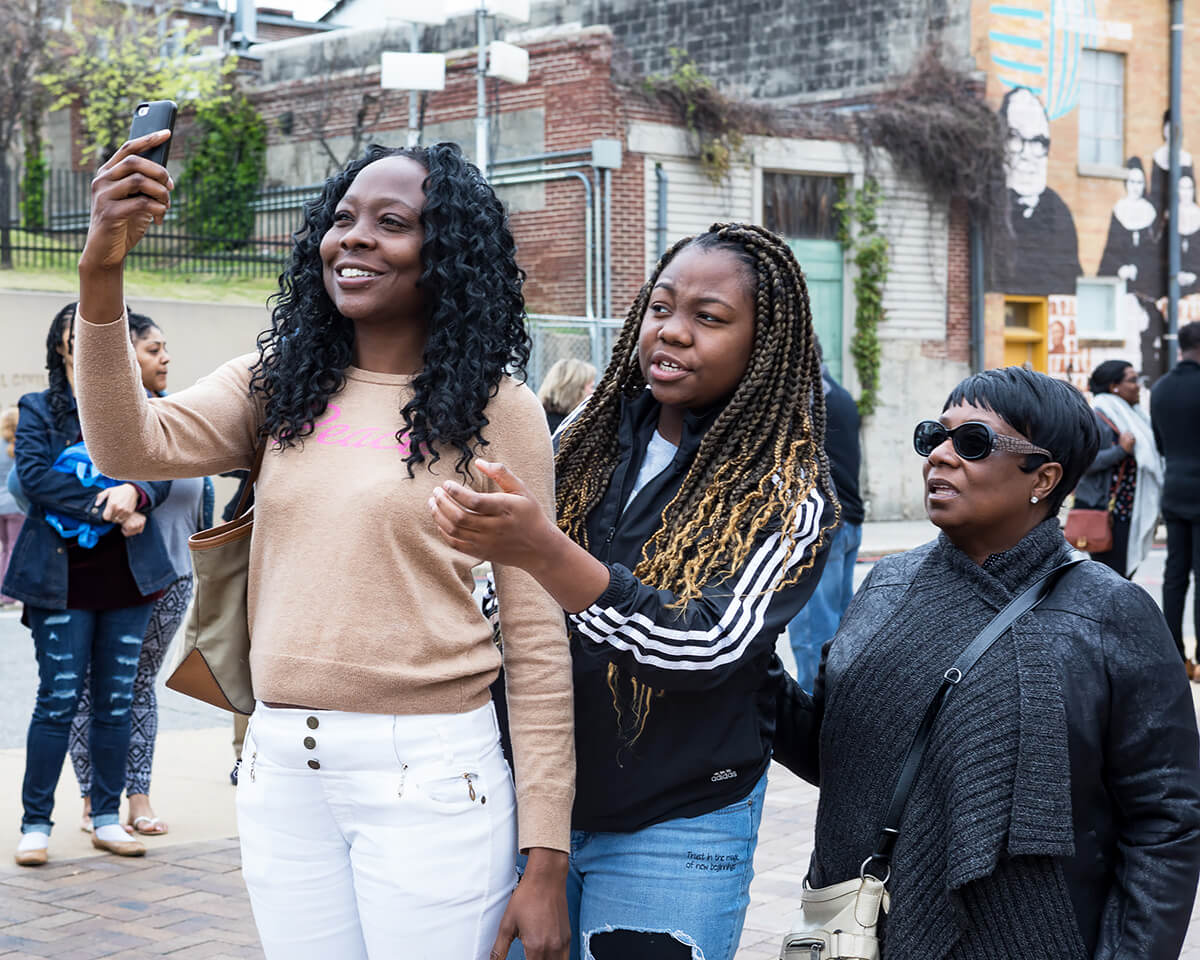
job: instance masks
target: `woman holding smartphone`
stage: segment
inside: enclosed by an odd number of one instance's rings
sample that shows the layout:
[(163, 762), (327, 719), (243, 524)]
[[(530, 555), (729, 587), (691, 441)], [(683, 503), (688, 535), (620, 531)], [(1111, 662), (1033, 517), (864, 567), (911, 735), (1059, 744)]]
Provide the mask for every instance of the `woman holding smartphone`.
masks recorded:
[[(249, 468), (260, 445), (267, 445), (256, 489), (249, 581), (252, 674), (258, 703), (247, 733), (237, 790), (244, 877), (268, 960), (376, 960), (403, 955), (486, 959), (505, 916), (542, 960), (562, 960), (569, 940), (565, 888), (574, 772), (570, 661), (561, 611), (527, 574), (515, 567), (496, 567), (504, 633), (508, 705), (518, 780), (516, 791), (502, 754), (488, 687), (501, 665), (490, 627), (472, 598), (474, 560), (444, 545), (425, 507), (435, 485), (452, 475), (481, 490), (488, 484), (469, 464), (484, 447), (520, 464), (539, 501), (553, 512), (553, 452), (537, 397), (506, 374), (529, 358), (520, 272), (503, 208), (488, 185), (453, 144), (394, 150), (374, 146), (330, 179), (307, 206), (259, 351), (230, 361), (192, 387), (166, 398), (147, 398), (137, 375), (123, 310), (122, 267), (128, 252), (167, 210), (173, 185), (165, 169), (138, 156), (169, 136), (163, 131), (123, 145), (94, 179), (91, 227), (80, 265), (79, 378), (83, 426), (99, 464), (138, 476), (184, 477)], [(528, 852), (530, 866), (514, 893), (517, 847)]]

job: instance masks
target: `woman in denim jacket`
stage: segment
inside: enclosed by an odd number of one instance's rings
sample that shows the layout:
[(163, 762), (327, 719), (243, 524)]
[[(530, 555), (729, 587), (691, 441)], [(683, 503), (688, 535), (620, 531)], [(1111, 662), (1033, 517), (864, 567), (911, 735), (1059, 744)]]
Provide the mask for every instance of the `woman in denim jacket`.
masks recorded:
[[(142, 640), (155, 599), (176, 575), (149, 513), (168, 495), (170, 483), (121, 483), (102, 489), (53, 467), (62, 452), (81, 439), (73, 387), (72, 347), (75, 303), (57, 313), (46, 341), (50, 389), (21, 397), (15, 460), (19, 484), (31, 504), (1, 590), (26, 604), (23, 621), (32, 629), (39, 670), (39, 687), (28, 736), (24, 782), (22, 834), (15, 858), (20, 866), (46, 863), (54, 793), (67, 749), (69, 728), (90, 666), (94, 711), (90, 747), (94, 768), (92, 787), (93, 846), (123, 856), (143, 855), (145, 846), (129, 839), (119, 824), (119, 801), (124, 779), (130, 727), (129, 709)], [(87, 528), (100, 535), (94, 546), (85, 547), (65, 535)], [(62, 535), (46, 518), (55, 517)]]

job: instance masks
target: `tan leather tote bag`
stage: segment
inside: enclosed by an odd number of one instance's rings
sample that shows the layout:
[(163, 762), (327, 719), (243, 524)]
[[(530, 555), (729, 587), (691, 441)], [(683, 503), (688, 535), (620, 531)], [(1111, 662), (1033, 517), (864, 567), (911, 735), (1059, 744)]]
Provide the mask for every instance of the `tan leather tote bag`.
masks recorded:
[(246, 509), (246, 503), (260, 470), (266, 443), (260, 442), (249, 479), (244, 488), (232, 521), (192, 535), (189, 542), (194, 573), (194, 593), (179, 659), (166, 682), (167, 687), (226, 710), (247, 715), (253, 712), (255, 703), (251, 681), (249, 657), (250, 651), (247, 599), (248, 574), (253, 524), (253, 507)]

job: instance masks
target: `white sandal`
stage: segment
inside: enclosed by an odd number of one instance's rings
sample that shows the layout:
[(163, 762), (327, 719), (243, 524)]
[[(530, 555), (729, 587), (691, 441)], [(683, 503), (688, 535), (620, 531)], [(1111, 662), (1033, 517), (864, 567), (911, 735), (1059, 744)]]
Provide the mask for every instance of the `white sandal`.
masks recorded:
[[(150, 836), (159, 836), (166, 835), (169, 831), (158, 816), (151, 817), (143, 815), (134, 818), (131, 825), (134, 832), (138, 834)], [(164, 829), (159, 830), (155, 828), (161, 825)], [(145, 829), (142, 825), (143, 823), (150, 829)]]

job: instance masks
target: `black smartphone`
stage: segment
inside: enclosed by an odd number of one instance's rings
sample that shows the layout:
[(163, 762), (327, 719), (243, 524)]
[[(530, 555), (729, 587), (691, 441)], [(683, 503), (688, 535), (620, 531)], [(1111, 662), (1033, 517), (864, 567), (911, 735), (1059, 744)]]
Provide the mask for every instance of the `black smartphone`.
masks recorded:
[[(139, 103), (134, 109), (129, 138), (132, 140), (163, 129), (168, 129), (173, 132), (177, 114), (177, 104), (170, 100), (157, 100)], [(165, 167), (169, 157), (171, 138), (139, 155)]]

